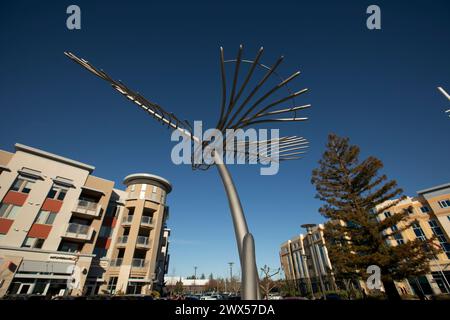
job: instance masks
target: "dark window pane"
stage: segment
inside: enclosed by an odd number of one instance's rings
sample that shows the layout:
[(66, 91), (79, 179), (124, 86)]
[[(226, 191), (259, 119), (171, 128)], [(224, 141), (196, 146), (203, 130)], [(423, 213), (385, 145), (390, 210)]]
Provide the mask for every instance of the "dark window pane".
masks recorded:
[(12, 187), (11, 186), (11, 190), (16, 191), (18, 191), (19, 190), (21, 185), (23, 182), (23, 180), (18, 178), (17, 178), (14, 183)]
[(66, 190), (61, 190), (59, 194), (58, 195), (57, 199), (62, 201), (63, 200), (64, 200), (66, 194)]
[(56, 189), (52, 188), (49, 192), (47, 196), (47, 198), (49, 198), (54, 199), (56, 195), (57, 191)]
[(49, 213), (48, 217), (45, 223), (45, 224), (50, 225), (52, 225), (56, 217), (56, 213), (51, 213), (53, 212)]
[(44, 243), (45, 239), (36, 239), (35, 243), (34, 248), (38, 248), (38, 249), (42, 248), (42, 247)]

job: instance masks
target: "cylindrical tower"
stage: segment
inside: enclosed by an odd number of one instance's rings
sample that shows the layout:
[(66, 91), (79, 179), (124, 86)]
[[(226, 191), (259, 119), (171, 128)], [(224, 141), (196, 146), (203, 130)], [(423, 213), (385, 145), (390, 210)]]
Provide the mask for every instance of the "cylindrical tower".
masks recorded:
[(154, 282), (157, 278), (158, 270), (156, 270), (158, 261), (159, 253), (166, 221), (169, 213), (166, 203), (166, 196), (172, 189), (170, 182), (163, 178), (152, 174), (138, 173), (126, 176), (123, 182), (126, 186), (125, 211), (119, 226), (109, 274), (117, 277), (116, 291), (125, 294), (148, 294), (152, 291)]

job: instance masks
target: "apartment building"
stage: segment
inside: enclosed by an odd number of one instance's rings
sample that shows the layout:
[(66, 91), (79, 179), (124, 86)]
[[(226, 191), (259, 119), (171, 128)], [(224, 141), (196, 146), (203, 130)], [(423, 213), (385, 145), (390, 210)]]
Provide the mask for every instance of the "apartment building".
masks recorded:
[[(450, 293), (450, 183), (449, 183), (418, 191), (416, 197), (408, 197), (387, 210), (381, 212), (377, 218), (381, 221), (394, 214), (407, 211), (408, 215), (406, 220), (393, 227), (393, 230), (385, 230), (387, 234), (402, 228), (406, 224), (413, 223), (411, 227), (396, 235), (391, 237), (387, 240), (388, 244), (394, 246), (412, 240), (418, 239), (422, 240), (431, 239), (434, 235), (437, 239), (434, 245), (442, 250), (430, 263), (431, 273), (418, 277), (412, 277), (403, 281), (395, 282), (400, 295), (412, 294), (417, 295), (421, 293), (425, 295), (442, 294)], [(320, 279), (314, 271), (319, 270), (319, 275), (325, 278), (326, 274), (325, 270), (333, 270), (327, 254), (325, 241), (323, 237), (323, 226), (319, 226), (310, 230), (312, 238), (316, 238), (316, 246), (312, 254), (308, 252), (307, 248), (309, 241), (305, 241), (306, 236), (302, 235), (296, 237), (281, 245), (280, 260), (287, 280), (294, 281), (302, 293), (308, 292), (308, 285), (313, 286), (313, 292), (317, 290), (313, 283)], [(376, 209), (380, 210), (389, 203), (380, 204)], [(307, 264), (308, 256), (311, 263), (312, 267)], [(334, 280), (331, 273), (331, 285)], [(317, 262), (314, 268), (314, 258)], [(323, 270), (322, 265), (328, 268)], [(359, 285), (364, 286), (362, 281)], [(310, 280), (316, 278), (316, 281)]]
[(168, 257), (168, 239), (170, 231), (166, 226), (169, 210), (166, 204), (166, 196), (173, 189), (166, 179), (150, 174), (131, 174), (124, 179), (125, 190), (115, 189), (114, 182), (91, 175), (95, 168), (89, 165), (25, 145), (16, 144), (14, 154), (0, 149), (0, 297), (6, 294), (82, 295), (87, 294), (115, 293), (118, 286), (123, 293), (139, 293), (146, 294), (162, 286), (161, 273), (167, 271)]
[(303, 225), (306, 229), (306, 234), (301, 234), (289, 240), (281, 245), (280, 256), (281, 265), (285, 275), (286, 279), (294, 284), (296, 288), (302, 295), (306, 295), (310, 293), (314, 294), (335, 289), (335, 285), (332, 267), (328, 254), (323, 233), (324, 229), (323, 224), (318, 225)]
[(406, 210), (408, 216), (405, 221), (394, 227), (394, 230), (387, 230), (388, 233), (404, 226), (404, 224), (413, 222), (412, 227), (393, 237), (388, 240), (389, 244), (394, 246), (405, 242), (405, 241), (417, 239), (423, 240), (430, 239), (435, 235), (436, 239), (434, 245), (442, 250), (430, 263), (431, 273), (420, 277), (415, 277), (396, 283), (400, 293), (417, 294), (420, 292), (426, 295), (448, 293), (450, 293), (450, 202), (450, 183), (422, 190), (417, 192), (417, 197), (408, 197), (400, 202), (395, 206), (379, 214), (379, 220), (381, 221), (389, 216)]

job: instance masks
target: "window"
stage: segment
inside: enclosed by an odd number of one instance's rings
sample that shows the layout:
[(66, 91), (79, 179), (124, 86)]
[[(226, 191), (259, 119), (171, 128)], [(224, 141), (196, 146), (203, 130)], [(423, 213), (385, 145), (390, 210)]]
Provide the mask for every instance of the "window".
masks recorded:
[(431, 209), (427, 206), (422, 206), (420, 209), (422, 213), (428, 213), (430, 210)]
[(35, 221), (36, 224), (41, 224), (52, 225), (56, 217), (56, 213), (50, 212), (51, 211), (40, 210), (37, 217)]
[(4, 204), (4, 203), (0, 205), (0, 218), (10, 219), (14, 219), (17, 215), (18, 212), (21, 207), (10, 204)]
[(47, 198), (61, 200), (59, 201), (63, 201), (65, 197), (68, 190), (68, 189), (54, 184), (50, 190), (47, 196)]
[(61, 189), (57, 197), (57, 199), (62, 201), (62, 199), (63, 201), (67, 192), (67, 190), (63, 189)]
[(76, 243), (64, 242), (62, 242), (59, 247), (58, 251), (69, 252), (75, 252), (80, 251), (80, 244)]
[(141, 186), (140, 197), (138, 198), (142, 199), (145, 199), (145, 194), (147, 186), (146, 184), (142, 184)]
[(135, 191), (136, 185), (134, 184), (132, 185), (131, 186), (130, 191), (133, 192)]
[[(398, 245), (404, 244), (405, 243), (402, 235), (400, 234), (402, 233), (398, 233), (394, 235), (393, 236), (396, 241)], [(391, 228), (392, 232), (394, 233), (398, 231), (398, 229), (397, 225), (393, 225)]]
[(446, 254), (449, 259), (450, 259), (450, 245), (447, 240), (441, 228), (438, 224), (436, 220), (432, 219), (433, 220), (429, 220), (429, 224), (434, 234), (438, 239), (441, 246), (443, 250)]
[(110, 294), (114, 294), (116, 290), (116, 288), (118, 277), (111, 277), (108, 282), (107, 289)]
[(385, 218), (391, 217), (392, 215), (389, 211), (385, 211), (387, 212), (384, 212)]
[(408, 214), (413, 214), (414, 213), (414, 209), (411, 207), (409, 207), (406, 209)]
[(14, 182), (10, 189), (10, 190), (24, 193), (28, 194), (31, 191), (32, 185), (35, 181), (31, 179), (25, 178), (21, 176), (19, 176)]
[(39, 249), (43, 246), (45, 239), (35, 238), (30, 237), (26, 237), (23, 244), (22, 243), (22, 247), (32, 248)]
[(416, 222), (412, 224), (412, 226), (413, 230), (417, 238), (423, 241), (426, 241), (426, 238), (424, 233), (418, 222)]
[(438, 203), (441, 208), (445, 208), (450, 207), (450, 200), (448, 199), (444, 199), (446, 200), (442, 200), (438, 201)]

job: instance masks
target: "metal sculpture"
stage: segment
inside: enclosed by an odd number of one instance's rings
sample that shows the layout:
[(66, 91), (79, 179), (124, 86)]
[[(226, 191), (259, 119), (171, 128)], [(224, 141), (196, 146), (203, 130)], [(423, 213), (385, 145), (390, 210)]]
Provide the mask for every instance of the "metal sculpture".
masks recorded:
[[(438, 89), (444, 96), (445, 97), (450, 101), (450, 96), (442, 87), (438, 87)], [(449, 118), (450, 116), (450, 109), (446, 110), (445, 112), (449, 114)]]
[[(279, 58), (271, 68), (259, 62), (264, 48), (260, 48), (254, 60), (248, 60), (242, 59), (243, 48), (241, 44), (236, 59), (225, 60), (223, 47), (220, 48), (220, 60), (222, 95), (220, 113), (216, 128), (223, 133), (228, 129), (242, 129), (247, 127), (261, 124), (295, 122), (307, 120), (307, 117), (297, 117), (297, 112), (311, 106), (308, 104), (295, 106), (295, 97), (307, 92), (307, 88), (296, 92), (289, 91), (288, 83), (300, 75), (298, 71), (285, 79), (281, 78), (276, 71), (284, 57)], [(242, 272), (242, 299), (249, 300), (260, 299), (259, 282), (256, 264), (254, 239), (248, 228), (246, 220), (239, 197), (231, 176), (221, 156), (216, 151), (213, 156), (226, 192), (232, 217)], [(65, 55), (97, 76), (110, 83), (114, 89), (136, 104), (159, 122), (185, 135), (198, 147), (205, 147), (208, 143), (195, 136), (191, 125), (185, 120), (180, 119), (157, 104), (148, 100), (119, 81), (114, 80), (103, 71), (96, 68), (87, 61), (76, 56), (72, 53), (65, 51)], [(230, 141), (225, 138), (222, 144), (224, 151), (232, 150), (235, 157), (244, 157), (247, 161), (250, 157), (272, 161), (279, 161), (300, 159), (308, 143), (306, 139), (296, 136), (288, 136), (264, 141), (264, 148), (254, 151), (254, 146), (262, 141)], [(266, 71), (262, 78), (244, 99), (242, 97), (257, 67), (261, 68)], [(254, 97), (261, 88), (272, 76), (280, 79), (278, 83), (254, 101)], [(235, 63), (230, 95), (227, 100), (227, 84), (226, 63)], [(285, 96), (270, 103), (264, 102), (281, 88), (286, 88), (289, 93)], [(249, 69), (242, 83), (238, 89), (239, 72), (243, 63), (249, 64)], [(191, 162), (194, 169), (208, 169), (212, 164), (201, 163)], [(291, 100), (294, 105), (273, 111), (273, 108)], [(290, 118), (277, 118), (280, 114), (291, 114)]]

